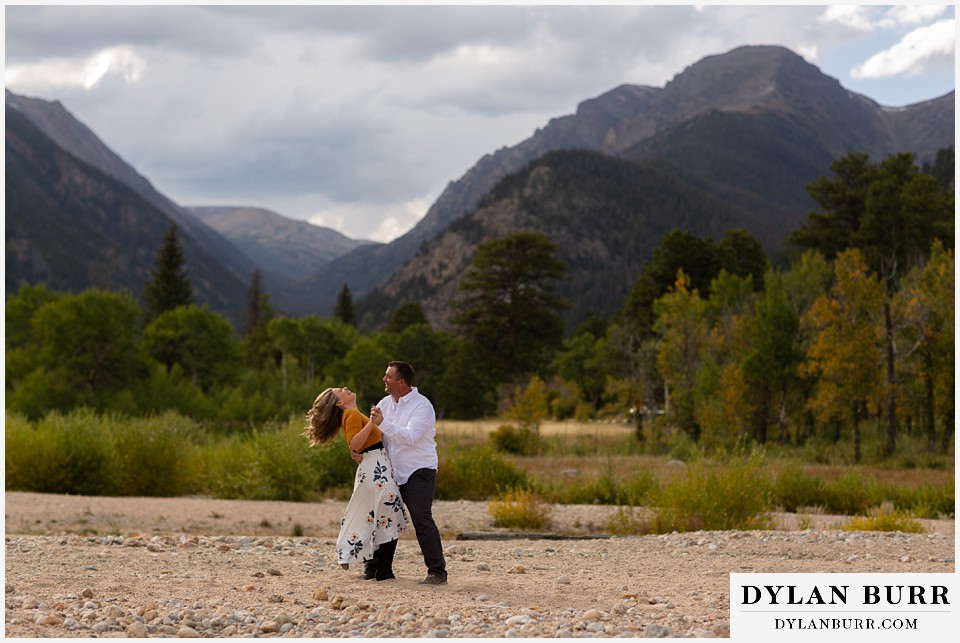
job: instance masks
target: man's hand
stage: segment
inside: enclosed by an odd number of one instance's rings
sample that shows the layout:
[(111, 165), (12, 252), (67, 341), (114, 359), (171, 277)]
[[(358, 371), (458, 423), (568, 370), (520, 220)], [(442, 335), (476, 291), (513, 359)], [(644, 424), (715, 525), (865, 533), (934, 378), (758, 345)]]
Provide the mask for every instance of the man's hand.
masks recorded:
[(381, 410), (376, 406), (372, 406), (370, 413), (370, 418), (378, 427), (382, 424), (383, 420), (383, 415)]
[(355, 451), (351, 450), (350, 454), (353, 460), (358, 464), (362, 463), (363, 457), (363, 455)]

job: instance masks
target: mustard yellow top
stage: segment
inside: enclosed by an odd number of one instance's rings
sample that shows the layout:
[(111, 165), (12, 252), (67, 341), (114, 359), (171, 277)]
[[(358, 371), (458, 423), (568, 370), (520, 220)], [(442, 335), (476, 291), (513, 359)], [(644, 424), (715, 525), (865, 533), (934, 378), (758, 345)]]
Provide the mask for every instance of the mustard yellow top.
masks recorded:
[[(349, 445), (353, 437), (357, 435), (363, 428), (370, 419), (365, 416), (356, 409), (348, 409), (344, 411), (342, 418), (342, 425), (348, 445)], [(382, 440), (382, 433), (379, 428), (375, 425), (372, 429), (367, 439), (360, 450), (364, 449)]]

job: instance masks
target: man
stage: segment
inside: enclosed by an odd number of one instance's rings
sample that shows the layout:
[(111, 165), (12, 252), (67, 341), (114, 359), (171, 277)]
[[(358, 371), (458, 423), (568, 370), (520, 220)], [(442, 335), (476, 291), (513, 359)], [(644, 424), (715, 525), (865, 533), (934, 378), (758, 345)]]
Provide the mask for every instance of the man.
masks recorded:
[[(436, 421), (434, 408), (429, 400), (414, 386), (414, 369), (410, 364), (399, 361), (390, 361), (383, 379), (387, 396), (371, 409), (370, 418), (381, 429), (384, 444), (394, 469), (402, 498), (412, 521), (428, 572), (421, 584), (446, 584), (447, 575), (439, 531), (432, 516), (432, 504), (435, 490), (438, 464), (436, 445)], [(375, 553), (372, 565), (377, 565)]]

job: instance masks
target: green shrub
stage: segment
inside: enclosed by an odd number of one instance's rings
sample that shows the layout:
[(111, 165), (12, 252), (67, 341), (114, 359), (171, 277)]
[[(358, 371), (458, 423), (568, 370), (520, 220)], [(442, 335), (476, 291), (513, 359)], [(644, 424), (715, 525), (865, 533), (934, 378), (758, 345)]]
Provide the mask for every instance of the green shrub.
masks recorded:
[(668, 533), (673, 531), (722, 530), (751, 529), (762, 527), (766, 525), (764, 514), (770, 507), (770, 484), (762, 468), (762, 462), (759, 456), (738, 456), (719, 466), (710, 466), (704, 461), (699, 461), (689, 466), (681, 476), (670, 483), (654, 499), (655, 514), (651, 527), (653, 533)]
[(436, 498), (448, 500), (462, 499), (471, 500), (484, 500), (494, 497), (503, 490), (528, 486), (527, 476), (512, 465), (499, 454), (488, 448), (480, 448), (447, 458), (441, 456), (436, 489)]
[(326, 445), (311, 448), (301, 434), (301, 424), (292, 422), (284, 426), (270, 425), (246, 435), (229, 436), (204, 449), (206, 470), (205, 489), (215, 497), (231, 499), (238, 498), (266, 500), (305, 501), (333, 488), (352, 487), (357, 465), (350, 456), (345, 440), (336, 438)]
[(195, 465), (197, 446), (191, 441), (199, 429), (194, 422), (173, 412), (168, 412), (158, 416), (115, 422), (111, 429), (116, 448), (118, 471), (118, 495), (133, 496), (175, 496), (197, 492), (200, 487)]
[(22, 416), (12, 422), (8, 415), (5, 436), (6, 487), (12, 490), (89, 495), (116, 495), (119, 479), (116, 454), (109, 430), (109, 420), (100, 419), (92, 411), (81, 409), (64, 415), (57, 412), (49, 414), (32, 427)]
[(923, 518), (936, 519), (943, 517), (953, 518), (955, 514), (955, 480), (949, 480), (939, 487), (931, 484), (926, 484), (910, 490), (902, 490), (896, 501), (896, 505), (904, 510), (908, 510), (915, 515)]
[(501, 493), (498, 498), (488, 503), (487, 513), (493, 517), (495, 527), (500, 527), (518, 529), (541, 529), (547, 527), (550, 522), (551, 505), (547, 504), (539, 495), (527, 488), (514, 488)]
[(213, 497), (227, 499), (262, 498), (267, 496), (267, 492), (259, 479), (258, 465), (252, 442), (239, 435), (233, 435), (222, 439), (216, 443), (205, 447), (202, 454), (205, 492)]
[(489, 435), (495, 449), (500, 452), (526, 456), (534, 456), (541, 452), (541, 439), (537, 432), (529, 428), (523, 427), (519, 428), (509, 425), (501, 425)]
[(771, 501), (773, 505), (782, 507), (786, 512), (794, 512), (803, 507), (813, 507), (823, 504), (823, 481), (804, 472), (800, 465), (793, 463), (789, 463), (778, 472), (773, 481)]
[(651, 493), (659, 487), (653, 475), (646, 471), (641, 471), (632, 477), (625, 479), (618, 479), (613, 470), (613, 466), (609, 465), (597, 478), (585, 481), (577, 479), (565, 479), (555, 477), (548, 481), (539, 480), (543, 493), (554, 502), (560, 504), (638, 505), (646, 503)]
[(848, 472), (834, 480), (824, 483), (822, 490), (823, 506), (828, 513), (851, 515), (865, 514), (869, 508), (880, 505), (884, 499), (881, 487), (874, 480), (864, 480), (858, 472)]

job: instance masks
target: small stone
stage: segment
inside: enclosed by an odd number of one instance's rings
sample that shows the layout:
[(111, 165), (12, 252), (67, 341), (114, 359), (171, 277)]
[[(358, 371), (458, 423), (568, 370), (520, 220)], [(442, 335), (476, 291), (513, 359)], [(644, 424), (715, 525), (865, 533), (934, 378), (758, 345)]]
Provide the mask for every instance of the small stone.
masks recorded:
[(313, 592), (313, 599), (317, 601), (328, 601), (328, 593), (326, 589), (322, 588), (319, 588)]
[(265, 633), (279, 632), (281, 626), (275, 621), (266, 621), (260, 625), (260, 630)]
[(48, 615), (40, 616), (36, 621), (37, 624), (42, 625), (59, 625), (64, 622), (60, 617), (54, 614), (50, 614)]
[(274, 568), (269, 568), (266, 573), (272, 576), (283, 576), (282, 572)]
[(658, 624), (650, 624), (644, 629), (644, 638), (665, 638), (671, 636), (671, 628), (667, 626)]
[(587, 620), (595, 621), (601, 619), (601, 613), (596, 609), (589, 609), (583, 613), (582, 618)]
[(533, 620), (530, 616), (521, 614), (521, 615), (512, 616), (506, 620), (506, 625), (510, 626), (528, 624), (533, 622)]
[(15, 591), (15, 587), (13, 584), (7, 583), (5, 585), (5, 593), (14, 593)]
[(277, 594), (272, 594), (268, 596), (268, 602), (275, 603), (282, 603), (284, 600), (282, 596)]
[(565, 575), (561, 575), (557, 580), (558, 584), (563, 584), (563, 585), (572, 583), (569, 577)]
[(900, 557), (899, 561), (903, 563), (911, 562), (913, 560), (911, 556), (907, 555), (905, 555)]
[(477, 571), (490, 571), (490, 565), (487, 563), (483, 562), (477, 564)]
[(514, 574), (524, 574), (526, 571), (524, 566), (519, 564), (514, 566), (507, 570), (507, 573)]
[(488, 596), (484, 594), (481, 594), (476, 597), (477, 602), (484, 602), (489, 600)]
[(183, 626), (177, 631), (176, 636), (179, 638), (198, 638), (201, 636), (198, 631), (190, 627)]
[(86, 588), (81, 592), (81, 596), (85, 597), (86, 598), (91, 598), (94, 596), (94, 592), (90, 587)]
[(255, 589), (255, 585), (245, 585), (241, 587), (241, 591), (247, 592), (252, 591)]
[(137, 621), (130, 624), (126, 629), (125, 636), (128, 638), (148, 638), (148, 632), (145, 624)]

